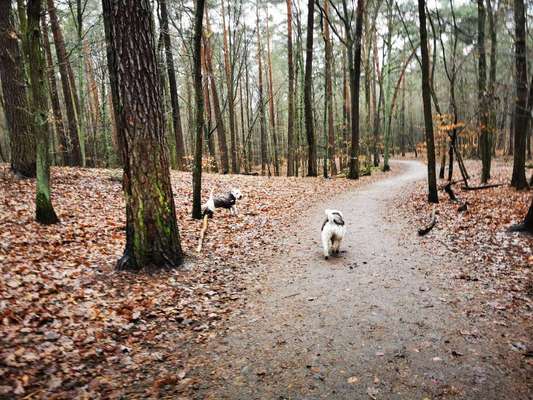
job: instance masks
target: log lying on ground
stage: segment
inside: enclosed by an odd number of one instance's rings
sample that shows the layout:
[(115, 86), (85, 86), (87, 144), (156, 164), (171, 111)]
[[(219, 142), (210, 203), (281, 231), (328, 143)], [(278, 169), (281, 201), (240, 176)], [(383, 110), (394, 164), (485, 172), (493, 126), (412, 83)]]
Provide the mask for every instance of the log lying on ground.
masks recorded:
[(419, 236), (423, 236), (430, 232), (436, 224), (437, 220), (436, 219), (436, 211), (435, 206), (432, 211), (430, 223), (425, 227), (418, 230), (418, 234)]
[(462, 186), (462, 189), (465, 190), (479, 190), (503, 186), (503, 184), (488, 184), (490, 185), (475, 186), (477, 187), (467, 186)]

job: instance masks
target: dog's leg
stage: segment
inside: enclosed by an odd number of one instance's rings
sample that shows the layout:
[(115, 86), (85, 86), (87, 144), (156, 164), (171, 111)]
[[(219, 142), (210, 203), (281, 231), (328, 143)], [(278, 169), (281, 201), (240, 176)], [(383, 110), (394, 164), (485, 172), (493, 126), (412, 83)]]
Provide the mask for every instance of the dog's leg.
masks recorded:
[(233, 205), (234, 216), (235, 215), (239, 214), (238, 213), (238, 211), (236, 205)]
[(331, 242), (329, 237), (326, 236), (328, 235), (322, 234), (322, 241), (324, 254), (324, 258), (327, 260), (330, 254), (330, 244)]
[(339, 255), (340, 249), (341, 240), (340, 239), (336, 239), (335, 244), (335, 253)]
[(335, 238), (332, 239), (331, 250), (333, 254), (337, 254), (338, 253), (338, 249), (339, 243), (337, 239)]

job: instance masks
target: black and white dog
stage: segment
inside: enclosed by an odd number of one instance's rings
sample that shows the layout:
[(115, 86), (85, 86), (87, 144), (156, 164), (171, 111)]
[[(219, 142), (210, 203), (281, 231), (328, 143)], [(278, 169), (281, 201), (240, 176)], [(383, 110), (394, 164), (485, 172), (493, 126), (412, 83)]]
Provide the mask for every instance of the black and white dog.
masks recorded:
[(321, 229), (321, 236), (325, 260), (332, 254), (338, 254), (341, 242), (346, 232), (346, 228), (342, 213), (336, 210), (325, 209), (326, 218)]
[(242, 195), (239, 189), (233, 187), (230, 192), (222, 196), (214, 197), (211, 195), (209, 199), (203, 207), (203, 215), (208, 214), (209, 218), (213, 215), (215, 208), (224, 208), (229, 210), (232, 215), (237, 215), (238, 211), (236, 205), (237, 200), (242, 199)]

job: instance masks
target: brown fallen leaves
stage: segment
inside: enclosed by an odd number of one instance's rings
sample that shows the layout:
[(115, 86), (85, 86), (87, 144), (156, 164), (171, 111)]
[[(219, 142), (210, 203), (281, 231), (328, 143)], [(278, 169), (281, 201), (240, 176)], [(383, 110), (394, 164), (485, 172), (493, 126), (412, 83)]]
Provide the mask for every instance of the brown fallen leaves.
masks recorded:
[[(517, 191), (509, 185), (512, 168), (512, 162), (497, 160), (493, 162), (491, 183), (502, 183), (502, 186), (480, 190), (466, 191), (461, 189), (460, 175), (455, 166), (454, 179), (459, 183), (453, 184), (453, 189), (460, 201), (469, 203), (466, 212), (457, 212), (460, 204), (452, 202), (444, 191), (445, 181), (439, 182), (439, 198), (437, 224), (430, 233), (421, 240), (427, 247), (436, 248), (442, 246), (454, 253), (459, 253), (466, 262), (448, 273), (462, 282), (469, 283), (473, 282), (481, 290), (484, 301), (484, 310), (474, 312), (480, 315), (485, 313), (492, 318), (518, 318), (526, 321), (531, 319), (533, 307), (533, 278), (531, 272), (533, 264), (533, 236), (506, 231), (510, 225), (521, 222), (525, 216), (533, 195), (532, 191)], [(425, 226), (433, 206), (426, 202), (427, 191), (425, 182), (419, 184), (417, 190), (410, 197), (408, 201), (398, 205), (416, 222), (416, 226)], [(467, 161), (467, 170), (474, 178), (469, 181), (470, 186), (479, 186), (481, 161)]]
[(120, 183), (110, 178), (120, 176), (120, 171), (59, 168), (52, 168), (52, 199), (62, 223), (43, 227), (34, 221), (34, 180), (18, 181), (11, 176), (5, 164), (0, 169), (0, 397), (57, 398), (96, 398), (143, 397), (183, 393), (201, 383), (187, 374), (197, 360), (191, 357), (191, 349), (212, 338), (230, 313), (245, 302), (244, 290), (264, 273), (257, 268), (260, 260), (272, 257), (276, 250), (277, 232), (319, 199), (375, 179), (379, 174), (354, 182), (344, 179), (298, 178), (204, 175), (204, 199), (213, 187), (215, 194), (224, 193), (234, 186), (240, 188), (245, 197), (238, 204), (240, 214), (234, 217), (225, 211), (218, 211), (210, 224), (202, 255), (194, 254), (201, 223), (190, 218), (192, 181), (189, 173), (171, 173), (182, 245), (187, 255), (184, 266), (174, 271), (151, 275), (114, 272), (115, 261), (122, 255), (125, 238), (125, 213)]

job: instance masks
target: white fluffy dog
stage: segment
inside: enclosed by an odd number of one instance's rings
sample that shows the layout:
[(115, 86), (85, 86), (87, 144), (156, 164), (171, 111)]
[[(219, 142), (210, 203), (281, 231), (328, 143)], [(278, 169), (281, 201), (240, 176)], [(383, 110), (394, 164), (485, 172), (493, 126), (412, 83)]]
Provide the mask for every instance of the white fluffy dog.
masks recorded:
[(327, 260), (331, 254), (338, 254), (341, 242), (346, 232), (345, 224), (342, 213), (337, 210), (325, 209), (326, 218), (327, 217), (322, 226), (321, 235), (325, 259)]

